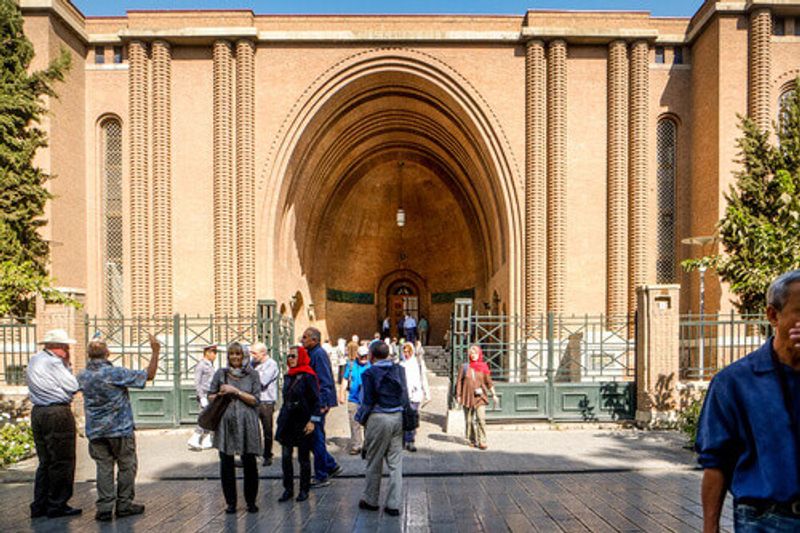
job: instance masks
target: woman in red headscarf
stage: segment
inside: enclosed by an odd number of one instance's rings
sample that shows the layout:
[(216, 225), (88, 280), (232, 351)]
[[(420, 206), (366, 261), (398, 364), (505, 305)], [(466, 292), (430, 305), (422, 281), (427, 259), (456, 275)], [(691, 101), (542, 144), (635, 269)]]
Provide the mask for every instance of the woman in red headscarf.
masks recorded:
[(292, 457), (294, 448), (298, 448), (298, 461), (300, 465), (300, 491), (297, 497), (298, 503), (307, 500), (311, 477), (310, 453), (313, 445), (313, 435), (315, 424), (320, 422), (319, 385), (316, 374), (310, 365), (310, 358), (305, 348), (300, 345), (290, 348), (287, 358), (288, 371), (284, 379), (283, 394), (283, 402), (277, 421), (276, 439), (282, 446), (282, 466), (284, 491), (278, 502), (289, 501), (294, 495), (293, 479), (294, 475)]
[(469, 362), (465, 363), (459, 371), (456, 390), (457, 402), (463, 406), (466, 422), (466, 436), (471, 447), (477, 447), (482, 450), (487, 449), (486, 436), (485, 410), (488, 403), (488, 396), (490, 392), (496, 403), (497, 400), (488, 364), (484, 360), (482, 350), (479, 345), (475, 344), (470, 347), (468, 352)]

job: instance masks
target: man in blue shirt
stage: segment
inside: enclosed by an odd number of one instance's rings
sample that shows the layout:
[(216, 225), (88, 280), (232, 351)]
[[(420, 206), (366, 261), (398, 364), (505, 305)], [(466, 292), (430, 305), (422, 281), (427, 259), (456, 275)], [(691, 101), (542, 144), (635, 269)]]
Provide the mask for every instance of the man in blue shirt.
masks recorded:
[[(136, 515), (144, 512), (144, 506), (133, 502), (135, 495), (135, 480), (137, 465), (133, 415), (127, 388), (144, 388), (146, 381), (154, 379), (157, 371), (160, 348), (159, 342), (150, 334), (151, 356), (147, 370), (132, 370), (114, 366), (108, 359), (109, 351), (106, 343), (100, 339), (90, 342), (87, 348), (88, 361), (86, 369), (77, 376), (83, 392), (86, 426), (86, 435), (89, 440), (89, 455), (96, 461), (97, 475), (97, 511), (94, 519), (100, 521), (110, 521), (116, 503), (116, 517)], [(115, 464), (117, 468), (117, 489), (115, 494), (114, 479)]]
[(321, 345), (321, 334), (319, 330), (313, 327), (305, 330), (300, 341), (308, 352), (310, 359), (310, 364), (317, 376), (319, 383), (319, 400), (321, 416), (320, 422), (315, 424), (313, 445), (312, 452), (314, 456), (314, 478), (311, 483), (312, 489), (330, 485), (330, 478), (339, 474), (342, 470), (335, 460), (327, 450), (324, 425), (326, 415), (330, 408), (338, 405), (329, 357)]
[(699, 464), (704, 468), (702, 495), (705, 532), (717, 532), (726, 491), (730, 490), (734, 499), (734, 525), (736, 531), (800, 531), (800, 362), (800, 269), (780, 275), (770, 286), (767, 295), (767, 316), (775, 333), (762, 347), (718, 373), (712, 381), (701, 413), (696, 446)]
[(371, 367), (371, 365), (368, 359), (369, 352), (367, 346), (359, 347), (357, 359), (353, 361), (348, 362), (343, 377), (345, 381), (342, 391), (342, 396), (341, 400), (344, 404), (344, 392), (347, 391), (347, 404), (351, 438), (349, 446), (349, 455), (360, 455), (363, 442), (363, 431), (361, 425), (355, 419), (355, 415), (360, 405), (361, 401), (360, 397), (363, 373)]

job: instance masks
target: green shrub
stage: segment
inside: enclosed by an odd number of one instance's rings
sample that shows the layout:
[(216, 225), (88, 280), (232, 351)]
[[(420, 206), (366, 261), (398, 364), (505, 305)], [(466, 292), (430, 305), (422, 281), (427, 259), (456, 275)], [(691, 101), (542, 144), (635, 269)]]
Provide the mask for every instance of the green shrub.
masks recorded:
[(16, 423), (7, 423), (0, 428), (0, 466), (4, 466), (27, 458), (31, 456), (35, 453), (35, 449), (32, 431), (30, 424), (23, 421)]
[(700, 414), (705, 397), (705, 393), (695, 396), (688, 400), (678, 415), (678, 429), (687, 436), (687, 447), (693, 449), (696, 441)]

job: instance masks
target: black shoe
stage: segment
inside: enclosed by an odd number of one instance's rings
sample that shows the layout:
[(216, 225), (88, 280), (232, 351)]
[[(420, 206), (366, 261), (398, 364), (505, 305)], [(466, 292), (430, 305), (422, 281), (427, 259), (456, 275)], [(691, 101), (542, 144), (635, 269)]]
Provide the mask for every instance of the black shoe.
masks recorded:
[(30, 515), (31, 519), (34, 519), (43, 517), (47, 516), (47, 512), (43, 510), (31, 510)]
[(145, 506), (144, 505), (132, 503), (130, 506), (124, 509), (117, 509), (116, 516), (119, 518), (136, 515), (143, 514), (145, 510)]
[(411, 442), (407, 444), (407, 450), (410, 452), (417, 452), (417, 449), (414, 443), (412, 442)]
[(302, 502), (308, 500), (309, 496), (308, 492), (304, 491), (301, 491), (298, 495), (297, 499), (295, 500), (298, 502)]
[(95, 515), (95, 520), (98, 521), (104, 522), (108, 522), (112, 520), (113, 516), (111, 511), (106, 511), (102, 512), (97, 512)]
[(379, 510), (379, 506), (369, 504), (364, 500), (360, 500), (358, 505), (360, 509), (372, 511), (377, 511)]
[(247, 507), (247, 512), (250, 513), (255, 513), (259, 512), (259, 508), (254, 504), (248, 504)]
[(341, 474), (343, 470), (341, 466), (337, 464), (336, 468), (333, 469), (328, 476), (329, 478), (336, 477)]
[(241, 459), (240, 458), (236, 458), (234, 461), (234, 464), (235, 468), (243, 468), (243, 463)]
[(68, 517), (80, 515), (82, 513), (82, 509), (78, 508), (74, 508), (69, 506), (66, 506), (62, 508), (54, 511), (47, 511), (47, 517), (49, 518)]
[(390, 515), (388, 516), (396, 517), (400, 515), (400, 511), (397, 509), (390, 508), (388, 507), (384, 507), (384, 510), (385, 514)]
[(228, 505), (225, 510), (225, 513), (228, 514), (235, 514), (237, 511), (236, 505), (234, 504), (232, 505)]
[(291, 500), (293, 497), (293, 493), (292, 491), (284, 490), (283, 494), (281, 496), (277, 501), (282, 503)]
[(272, 457), (264, 457), (263, 459), (262, 466), (271, 466), (273, 462), (273, 461)]

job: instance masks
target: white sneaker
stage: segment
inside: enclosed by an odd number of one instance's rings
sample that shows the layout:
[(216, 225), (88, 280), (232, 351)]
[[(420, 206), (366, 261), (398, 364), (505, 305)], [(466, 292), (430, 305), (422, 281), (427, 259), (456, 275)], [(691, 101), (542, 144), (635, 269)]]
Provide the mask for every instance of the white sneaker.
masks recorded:
[(201, 435), (195, 432), (190, 438), (187, 442), (187, 445), (191, 451), (192, 450), (196, 451), (202, 449), (201, 444)]
[(203, 436), (201, 443), (201, 447), (203, 450), (210, 449), (213, 447), (213, 443), (212, 434), (208, 433)]

